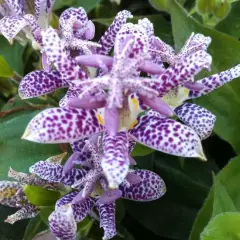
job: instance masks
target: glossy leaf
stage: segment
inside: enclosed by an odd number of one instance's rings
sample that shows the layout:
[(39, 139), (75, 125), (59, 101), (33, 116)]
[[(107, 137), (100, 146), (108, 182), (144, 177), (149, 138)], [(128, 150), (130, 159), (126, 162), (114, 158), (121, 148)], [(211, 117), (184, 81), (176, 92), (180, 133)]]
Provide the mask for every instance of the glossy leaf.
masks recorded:
[[(0, 119), (0, 180), (6, 179), (8, 170), (10, 166), (17, 171), (25, 172), (27, 173), (30, 166), (36, 162), (41, 160), (45, 160), (51, 156), (56, 155), (61, 153), (60, 146), (58, 145), (46, 145), (33, 143), (20, 139), (29, 121), (42, 109), (46, 106), (46, 102), (42, 101), (34, 101), (29, 104), (27, 101), (22, 101), (17, 98), (9, 101), (2, 109), (1, 113), (9, 111), (10, 113)], [(36, 103), (35, 107), (40, 107), (39, 110), (34, 109), (34, 104), (32, 103)]]
[[(187, 239), (195, 217), (207, 194), (212, 183), (212, 171), (216, 172), (218, 169), (214, 163), (210, 161), (205, 163), (203, 163), (194, 159), (187, 159), (186, 158), (183, 169), (179, 161), (179, 158), (163, 154), (158, 152), (154, 152), (154, 162), (151, 170), (154, 169), (165, 181), (167, 188), (166, 194), (158, 200), (147, 203), (141, 203), (128, 201), (124, 201), (126, 212), (132, 216), (137, 221), (146, 228), (150, 230), (156, 235), (172, 239), (180, 239), (185, 240)], [(146, 163), (152, 155), (145, 156), (147, 157), (136, 158), (138, 166), (146, 168)]]
[(14, 73), (13, 71), (4, 58), (0, 55), (0, 77), (12, 77)]
[(236, 187), (236, 183), (240, 181), (240, 158), (239, 156), (229, 161), (231, 162), (216, 176), (216, 179), (217, 183), (221, 182), (221, 185), (217, 184), (212, 188), (205, 202), (196, 219), (191, 232), (190, 240), (194, 240), (199, 238), (200, 234), (213, 216), (220, 213), (227, 212), (240, 211), (240, 196), (238, 188)]
[(26, 194), (27, 198), (31, 204), (38, 206), (50, 206), (54, 205), (56, 201), (60, 198), (61, 195), (60, 192), (55, 191), (46, 189), (41, 187), (36, 186), (26, 185), (24, 188), (24, 193)]
[[(209, 53), (213, 56), (212, 73), (214, 73), (222, 71), (232, 67), (240, 63), (240, 42), (231, 37), (211, 29), (205, 28), (190, 16), (188, 16), (186, 11), (175, 1), (171, 0), (171, 13), (173, 33), (176, 49), (179, 50), (192, 32), (201, 33), (212, 38), (212, 42), (209, 48)], [(219, 136), (230, 143), (236, 151), (240, 151), (240, 141), (238, 135), (235, 133), (240, 131), (240, 125), (238, 124), (240, 119), (240, 107), (239, 109), (240, 101), (240, 89), (239, 78), (213, 92), (196, 100), (197, 104), (206, 108), (216, 115), (217, 119), (214, 130)]]
[(24, 238), (22, 239), (27, 240), (32, 240), (35, 236), (37, 234), (42, 231), (47, 229), (47, 225), (42, 221), (39, 215), (38, 216), (30, 220), (27, 227), (25, 231)]
[(220, 214), (213, 218), (201, 234), (201, 240), (214, 240), (225, 239), (238, 240), (240, 236), (240, 231), (239, 227), (240, 223), (240, 213), (228, 212), (226, 213)]

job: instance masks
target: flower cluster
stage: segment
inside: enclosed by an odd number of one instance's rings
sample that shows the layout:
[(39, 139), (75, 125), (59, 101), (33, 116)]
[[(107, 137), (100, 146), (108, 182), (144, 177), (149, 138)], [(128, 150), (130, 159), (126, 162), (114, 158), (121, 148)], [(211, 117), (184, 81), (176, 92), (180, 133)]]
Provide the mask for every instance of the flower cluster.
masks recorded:
[[(137, 142), (159, 151), (182, 157), (194, 157), (206, 160), (201, 143), (201, 139), (205, 139), (212, 133), (216, 117), (206, 109), (185, 101), (205, 95), (240, 76), (240, 65), (214, 75), (195, 81), (195, 77), (203, 69), (210, 70), (213, 57), (206, 51), (212, 39), (199, 34), (192, 34), (178, 53), (155, 35), (153, 24), (146, 18), (139, 20), (137, 24), (127, 23), (127, 19), (132, 17), (131, 13), (125, 10), (118, 13), (113, 22), (97, 43), (92, 41), (95, 34), (95, 27), (83, 8), (69, 8), (62, 13), (59, 19), (59, 30), (48, 27), (35, 29), (28, 21), (34, 39), (39, 43), (43, 57), (43, 70), (37, 70), (26, 75), (22, 80), (19, 87), (19, 96), (24, 99), (48, 94), (60, 88), (67, 88), (66, 94), (59, 103), (59, 107), (46, 109), (33, 118), (28, 125), (22, 139), (41, 143), (71, 143), (73, 153), (63, 166), (59, 164), (40, 161), (30, 168), (31, 173), (50, 183), (61, 183), (72, 187), (73, 191), (61, 198), (56, 204), (55, 211), (49, 216), (49, 225), (53, 234), (60, 239), (76, 239), (77, 224), (96, 207), (100, 217), (100, 226), (104, 228), (104, 239), (110, 239), (116, 234), (115, 221), (115, 199), (122, 198), (138, 201), (150, 201), (160, 198), (165, 192), (164, 182), (157, 174), (144, 170), (134, 170), (135, 160), (129, 155)], [(0, 22), (0, 31), (10, 40), (20, 30), (13, 19), (30, 19), (20, 9), (16, 15), (3, 18)], [(52, 1), (35, 1), (37, 16), (41, 16), (38, 11), (45, 9), (44, 16), (48, 15)], [(94, 76), (90, 72), (90, 67), (96, 69)], [(175, 114), (183, 123), (172, 118)], [(80, 164), (82, 169), (75, 168), (75, 164)], [(11, 21), (11, 29), (5, 24)], [(112, 49), (113, 55), (109, 56)]]

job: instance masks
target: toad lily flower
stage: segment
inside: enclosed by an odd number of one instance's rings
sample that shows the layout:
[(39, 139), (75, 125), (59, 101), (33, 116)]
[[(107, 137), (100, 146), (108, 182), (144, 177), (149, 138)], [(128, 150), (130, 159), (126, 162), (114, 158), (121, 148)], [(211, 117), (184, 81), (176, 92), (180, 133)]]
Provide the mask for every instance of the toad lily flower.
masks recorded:
[[(71, 84), (72, 80), (86, 80), (88, 76), (84, 70), (79, 67), (75, 61), (70, 55), (66, 48), (65, 39), (61, 40), (56, 31), (51, 28), (42, 33), (43, 41), (43, 48), (47, 56), (49, 62), (53, 64), (57, 70), (48, 71), (35, 71), (26, 75), (21, 82), (19, 88), (19, 96), (24, 99), (41, 96), (52, 92), (59, 88), (68, 88)], [(64, 12), (60, 18), (60, 22), (62, 23), (62, 33), (72, 39), (77, 39), (78, 35), (74, 35), (76, 31), (70, 29), (71, 25), (74, 27), (75, 20), (77, 17), (77, 23), (85, 26), (81, 36), (81, 41), (90, 38), (88, 31), (93, 31), (88, 29), (87, 25), (88, 21), (81, 8), (73, 10), (71, 7), (71, 10)], [(119, 12), (113, 22), (98, 42), (102, 46), (97, 49), (98, 53), (105, 54), (109, 53), (114, 44), (117, 33), (121, 27), (131, 15), (129, 12), (124, 10), (124, 11)], [(65, 97), (60, 102), (60, 106), (64, 107), (68, 98), (78, 96), (80, 90), (70, 88)], [(80, 13), (74, 17), (74, 13)], [(81, 18), (81, 13), (85, 17)]]
[[(12, 178), (16, 181), (0, 181), (0, 204), (7, 206), (21, 209), (12, 215), (8, 216), (8, 218), (4, 221), (12, 224), (15, 222), (23, 219), (32, 218), (38, 215), (40, 211), (40, 207), (35, 206), (30, 203), (27, 198), (24, 192), (24, 187), (28, 185), (37, 186), (45, 188), (51, 190), (55, 190), (62, 186), (58, 183), (53, 183), (37, 177), (33, 174), (28, 174), (16, 171), (10, 168), (8, 173), (8, 177)], [(51, 164), (55, 163), (56, 164), (60, 162), (66, 154), (66, 153), (55, 156), (52, 156), (44, 162)]]
[(8, 218), (4, 221), (12, 224), (15, 222), (19, 220), (30, 218), (32, 218), (38, 215), (40, 211), (41, 210), (29, 203), (23, 191), (23, 186), (21, 183), (13, 181), (0, 181), (0, 204), (10, 207), (19, 208), (21, 209), (12, 215), (8, 216)]
[[(206, 109), (195, 104), (189, 103), (184, 103), (185, 100), (200, 97), (211, 92), (236, 78), (240, 77), (240, 65), (239, 65), (227, 70), (199, 80), (194, 83), (194, 76), (192, 75), (189, 82), (182, 85), (176, 85), (171, 91), (167, 86), (165, 89), (161, 88), (158, 89), (165, 103), (171, 106), (175, 113), (182, 121), (195, 130), (201, 139), (206, 139), (212, 132), (216, 119), (215, 115), (210, 112)], [(191, 35), (183, 47), (178, 54), (168, 45), (163, 42), (159, 39), (157, 39), (157, 44), (153, 45), (159, 49), (154, 53), (158, 53), (162, 62), (167, 62), (171, 65), (175, 66), (184, 61), (187, 62), (189, 58), (196, 60), (198, 53), (202, 51), (206, 51), (211, 41), (211, 37), (206, 37), (201, 34), (191, 34)], [(164, 74), (165, 75), (171, 67), (169, 67)], [(163, 77), (159, 76), (159, 80)]]
[[(76, 232), (76, 222), (82, 221), (91, 211), (95, 204), (99, 212), (100, 220), (100, 225), (104, 230), (104, 239), (110, 239), (116, 235), (115, 216), (115, 200), (121, 197), (127, 199), (137, 201), (150, 201), (158, 199), (165, 193), (166, 189), (164, 182), (158, 175), (150, 171), (144, 170), (136, 170), (130, 171), (127, 175), (126, 180), (120, 185), (118, 190), (111, 190), (107, 187), (103, 171), (100, 166), (101, 154), (88, 142), (86, 142), (93, 151), (93, 158), (88, 160), (91, 162), (95, 162), (90, 170), (73, 168), (69, 171), (64, 173), (63, 166), (42, 161), (38, 162), (30, 168), (30, 172), (31, 172), (48, 181), (61, 183), (78, 188), (81, 192), (74, 191), (61, 198), (56, 204), (55, 211), (49, 216), (49, 225), (52, 232), (55, 236), (61, 239), (66, 239), (67, 235), (69, 239), (74, 239)], [(65, 221), (63, 223), (63, 216)], [(85, 183), (84, 187), (81, 186)]]
[(34, 0), (36, 1), (28, 0), (21, 1), (13, 0), (4, 0), (0, 8), (1, 13), (4, 17), (0, 21), (0, 31), (9, 41), (11, 43), (18, 33), (23, 30), (27, 38), (31, 40), (34, 48), (39, 50), (41, 42), (41, 30), (47, 28), (49, 23), (49, 17), (54, 1), (55, 0)]

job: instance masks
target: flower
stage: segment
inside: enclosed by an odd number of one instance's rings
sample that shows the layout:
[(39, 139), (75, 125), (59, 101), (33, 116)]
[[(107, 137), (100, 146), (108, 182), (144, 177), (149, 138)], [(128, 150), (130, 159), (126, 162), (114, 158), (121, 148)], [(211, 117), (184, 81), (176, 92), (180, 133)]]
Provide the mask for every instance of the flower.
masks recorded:
[(54, 1), (55, 0), (43, 0), (45, 1), (37, 0), (34, 1), (30, 0), (25, 0), (20, 2), (15, 0), (11, 1), (4, 1), (1, 3), (0, 10), (1, 13), (4, 17), (0, 21), (0, 31), (9, 41), (11, 43), (18, 33), (23, 30), (27, 38), (31, 40), (34, 48), (39, 49), (41, 42), (41, 29), (47, 29), (49, 22), (49, 18)]
[(80, 169), (74, 168), (67, 172), (64, 172), (63, 166), (43, 161), (38, 162), (30, 168), (30, 172), (47, 181), (58, 183), (62, 183), (66, 185), (71, 186), (79, 191), (74, 191), (62, 197), (56, 204), (55, 211), (49, 216), (49, 225), (52, 232), (55, 236), (61, 239), (74, 239), (76, 232), (76, 222), (82, 221), (87, 215), (91, 213), (92, 209), (95, 205), (99, 212), (100, 220), (100, 226), (104, 228), (104, 235), (103, 239), (109, 239), (116, 235), (115, 216), (115, 203), (116, 199), (121, 198), (137, 201), (150, 201), (158, 199), (165, 193), (166, 189), (164, 182), (157, 174), (147, 170), (133, 170), (129, 171), (126, 178), (116, 191), (108, 188), (101, 164), (102, 154), (99, 148), (95, 149), (95, 146), (88, 141), (86, 142), (92, 155), (88, 160), (91, 166), (89, 169), (84, 168)]
[[(69, 49), (81, 49), (88, 53), (89, 53), (88, 47), (90, 48), (97, 45), (94, 43), (86, 42), (86, 39), (90, 39), (92, 34), (92, 27), (89, 28), (89, 24), (85, 11), (81, 8), (76, 9), (74, 8), (70, 8), (63, 12), (60, 18), (60, 27), (62, 34), (65, 38), (61, 39), (58, 35), (57, 31), (51, 28), (47, 29), (46, 31), (42, 32), (43, 50), (46, 54), (49, 63), (53, 64), (57, 70), (52, 70), (48, 67), (47, 71), (40, 70), (34, 71), (26, 75), (22, 80), (19, 87), (19, 96), (24, 99), (40, 96), (54, 91), (59, 88), (64, 88), (71, 87), (72, 80), (83, 80), (88, 78), (87, 73), (80, 67), (76, 63), (75, 59), (71, 58)], [(118, 13), (113, 22), (104, 34), (99, 41), (99, 46), (96, 51), (102, 54), (108, 54), (113, 46), (117, 33), (121, 27), (131, 15), (129, 12), (124, 10)], [(59, 102), (62, 107), (66, 105), (66, 101), (69, 97), (78, 95), (79, 91), (74, 89), (70, 88), (65, 97)], [(76, 21), (78, 27), (76, 31), (75, 26)]]
[[(40, 211), (40, 207), (32, 205), (28, 200), (24, 192), (24, 188), (29, 185), (42, 187), (51, 190), (57, 190), (60, 186), (59, 184), (53, 183), (37, 177), (33, 174), (28, 174), (16, 171), (10, 168), (8, 173), (8, 177), (15, 179), (17, 181), (0, 181), (0, 204), (7, 206), (17, 208), (21, 208), (17, 212), (9, 216), (5, 221), (12, 224), (18, 221), (23, 219), (32, 218), (38, 215)], [(50, 163), (60, 163), (63, 158), (66, 154), (65, 153), (59, 155), (48, 158), (45, 162)]]

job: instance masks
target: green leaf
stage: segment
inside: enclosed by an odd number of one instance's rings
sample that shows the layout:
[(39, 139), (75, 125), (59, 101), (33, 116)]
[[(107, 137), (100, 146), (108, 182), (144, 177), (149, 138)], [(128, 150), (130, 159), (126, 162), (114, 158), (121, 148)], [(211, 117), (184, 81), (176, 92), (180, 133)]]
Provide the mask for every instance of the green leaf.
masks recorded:
[[(192, 32), (201, 33), (212, 38), (212, 42), (209, 48), (209, 53), (213, 56), (212, 73), (220, 72), (234, 66), (239, 63), (240, 55), (240, 42), (229, 36), (208, 28), (203, 27), (200, 23), (196, 22), (191, 16), (187, 16), (187, 12), (178, 4), (175, 1), (171, 0), (171, 13), (173, 33), (176, 49), (179, 50)], [(240, 139), (236, 133), (240, 131), (240, 123), (239, 125), (240, 117), (240, 87), (239, 80), (235, 80), (230, 83), (211, 93), (196, 100), (196, 103), (206, 108), (212, 112), (217, 116), (217, 119), (214, 130), (219, 136), (230, 143), (236, 151), (240, 152)]]
[[(190, 237), (190, 240), (194, 240), (199, 239), (201, 233), (210, 220), (213, 214), (219, 213), (221, 209), (222, 212), (231, 211), (240, 211), (240, 195), (238, 187), (236, 185), (240, 180), (240, 155), (237, 158), (231, 159), (227, 166), (216, 176), (216, 181), (220, 181), (222, 185), (225, 189), (225, 192), (221, 191), (223, 189), (221, 188), (214, 192), (214, 188), (212, 188), (208, 196), (208, 197), (198, 215), (193, 226)], [(216, 196), (219, 199), (215, 199)]]
[(42, 221), (47, 225), (48, 225), (48, 219), (49, 215), (53, 212), (55, 208), (52, 206), (50, 207), (45, 207), (40, 210), (40, 216)]
[[(195, 159), (185, 159), (185, 163), (183, 169), (180, 163), (178, 157), (168, 155), (158, 152), (154, 152), (155, 158), (153, 167), (148, 169), (153, 170), (159, 174), (165, 181), (167, 188), (167, 192), (161, 199), (151, 202), (143, 203), (128, 201), (124, 201), (127, 214), (129, 214), (137, 221), (146, 228), (150, 230), (155, 234), (159, 236), (174, 239), (186, 240), (187, 239), (196, 215), (207, 195), (212, 182), (212, 171), (218, 171), (218, 170), (214, 163), (210, 161), (205, 163), (198, 161)], [(146, 163), (151, 156), (150, 154), (148, 156), (137, 158), (138, 166), (146, 168)]]
[(45, 225), (43, 221), (41, 219), (39, 215), (29, 221), (29, 223), (25, 231), (25, 232), (23, 240), (32, 240), (36, 235), (37, 234), (42, 231), (47, 229), (47, 225)]
[(13, 71), (4, 58), (0, 55), (0, 77), (12, 77), (14, 73)]
[(214, 201), (213, 206), (212, 217), (214, 217), (219, 214), (225, 212), (236, 212), (237, 210), (232, 199), (231, 198), (226, 188), (221, 182), (221, 180), (215, 177), (214, 184), (214, 188), (213, 186), (214, 192)]
[(131, 156), (135, 157), (138, 156), (144, 156), (149, 154), (153, 152), (155, 150), (141, 144), (137, 143), (134, 149), (131, 153)]
[(26, 185), (24, 188), (24, 193), (26, 194), (27, 198), (31, 204), (38, 206), (53, 206), (55, 203), (61, 196), (60, 192), (46, 189), (41, 187), (36, 186)]
[(217, 30), (228, 34), (238, 39), (239, 39), (240, 33), (240, 23), (239, 19), (240, 3), (238, 0), (237, 2), (233, 3), (232, 6), (231, 11), (227, 17), (216, 26), (216, 28)]
[(240, 239), (240, 230), (239, 226), (240, 224), (240, 213), (228, 212), (226, 213), (220, 214), (216, 216), (216, 217), (212, 219), (204, 230), (201, 235), (201, 240), (212, 240), (227, 239), (236, 240)]
[(161, 11), (167, 11), (168, 13), (169, 9), (168, 2), (170, 0), (148, 0), (149, 2), (152, 6), (153, 7), (158, 10)]
[(86, 12), (88, 12), (94, 9), (100, 2), (100, 0), (58, 0), (55, 2), (54, 9), (55, 10), (60, 9), (66, 6), (77, 7), (82, 7), (84, 8)]
[(10, 45), (8, 41), (2, 36), (0, 36), (0, 46), (1, 46), (0, 50), (0, 54), (6, 61), (11, 68), (12, 69), (18, 73), (22, 75), (24, 72), (24, 66), (23, 55), (25, 47), (24, 47), (17, 42), (15, 41), (13, 45)]
[(17, 222), (12, 225), (8, 223), (5, 223), (4, 221), (7, 217), (8, 216), (15, 213), (18, 209), (7, 207), (0, 205), (0, 239), (3, 240), (16, 240), (23, 239), (24, 232), (29, 220), (25, 220), (19, 221)]
[[(61, 152), (59, 145), (43, 144), (39, 144), (20, 139), (26, 127), (29, 122), (40, 110), (29, 109), (29, 110), (23, 108), (31, 106), (24, 101), (20, 101), (17, 98), (16, 101), (14, 100), (9, 101), (2, 109), (2, 111), (10, 111), (14, 109), (20, 110), (8, 115), (0, 119), (0, 180), (6, 179), (8, 171), (10, 166), (14, 169), (18, 171), (24, 172), (28, 172), (29, 167), (37, 161), (44, 160), (54, 155), (60, 154)], [(46, 103), (43, 100), (42, 105)]]

